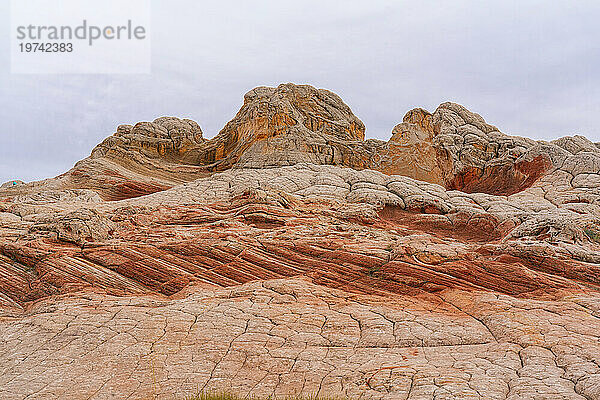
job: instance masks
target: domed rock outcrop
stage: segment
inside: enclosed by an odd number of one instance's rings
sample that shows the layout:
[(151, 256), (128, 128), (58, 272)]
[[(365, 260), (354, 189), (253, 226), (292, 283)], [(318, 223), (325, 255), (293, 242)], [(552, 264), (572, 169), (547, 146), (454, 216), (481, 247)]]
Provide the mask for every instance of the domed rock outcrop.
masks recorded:
[(198, 149), (195, 164), (205, 165), (212, 171), (218, 171), (233, 167), (240, 168), (261, 168), (291, 165), (302, 162), (308, 162), (316, 164), (341, 165), (358, 168), (365, 168), (368, 164), (369, 153), (360, 146), (365, 130), (364, 124), (357, 118), (339, 96), (325, 89), (319, 89), (306, 85), (282, 84), (276, 88), (260, 87), (253, 89), (244, 96), (244, 103), (238, 113), (221, 131), (216, 137)]
[(380, 146), (375, 155), (371, 159), (370, 168), (383, 172), (389, 175), (401, 175), (432, 183), (444, 185), (444, 173), (440, 165), (436, 149), (433, 144), (434, 133), (432, 125), (432, 114), (425, 110), (418, 108), (410, 111), (403, 117), (403, 122), (395, 126), (392, 131), (392, 136), (388, 142)]
[(539, 153), (533, 158), (528, 154), (538, 143), (530, 139), (505, 135), (495, 127), (486, 123), (482, 117), (455, 103), (442, 103), (432, 115), (433, 145), (436, 149), (438, 162), (444, 174), (444, 186), (449, 189), (455, 189), (471, 193), (476, 192), (504, 195), (516, 193), (530, 186), (553, 166), (552, 160), (545, 153)]
[(151, 122), (140, 122), (134, 125), (120, 125), (114, 134), (106, 139), (92, 150), (91, 158), (105, 157), (120, 160), (130, 157), (135, 157), (137, 152), (148, 158), (159, 158), (175, 162), (181, 162), (186, 159), (186, 154), (189, 150), (197, 147), (205, 141), (202, 136), (202, 131), (197, 122), (187, 119), (181, 119), (173, 117), (160, 117)]
[[(96, 191), (104, 200), (118, 200), (140, 196), (164, 190), (174, 186), (206, 175), (206, 169), (186, 163), (189, 151), (198, 147), (205, 141), (200, 126), (194, 121), (172, 117), (160, 117), (151, 122), (140, 122), (134, 125), (120, 125), (114, 134), (108, 137), (93, 149), (90, 156), (76, 163), (72, 169), (56, 178), (25, 184), (19, 188), (18, 193), (28, 193), (51, 192), (57, 190), (86, 189)], [(9, 186), (6, 194), (13, 192)]]

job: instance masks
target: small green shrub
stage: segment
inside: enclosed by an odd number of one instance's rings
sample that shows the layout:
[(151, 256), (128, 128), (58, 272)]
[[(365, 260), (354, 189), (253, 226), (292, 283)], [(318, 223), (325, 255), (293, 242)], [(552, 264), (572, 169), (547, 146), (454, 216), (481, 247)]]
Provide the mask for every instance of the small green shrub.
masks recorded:
[(584, 233), (587, 235), (590, 240), (596, 242), (600, 242), (600, 232), (596, 231), (592, 229), (586, 228), (585, 230), (584, 228)]

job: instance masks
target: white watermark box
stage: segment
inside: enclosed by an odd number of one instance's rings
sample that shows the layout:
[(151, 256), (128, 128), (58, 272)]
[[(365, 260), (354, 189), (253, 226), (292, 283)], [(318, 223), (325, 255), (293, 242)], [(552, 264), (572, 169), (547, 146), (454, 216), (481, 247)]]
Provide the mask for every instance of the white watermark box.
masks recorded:
[(150, 0), (11, 0), (11, 28), (10, 32), (11, 44), (11, 73), (108, 73), (112, 74), (151, 73), (150, 23), (151, 19)]

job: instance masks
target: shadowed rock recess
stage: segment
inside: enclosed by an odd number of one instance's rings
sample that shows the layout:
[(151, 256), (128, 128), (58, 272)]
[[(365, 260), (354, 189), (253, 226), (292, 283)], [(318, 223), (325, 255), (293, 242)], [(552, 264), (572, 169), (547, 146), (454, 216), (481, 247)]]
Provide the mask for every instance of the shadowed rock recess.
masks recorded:
[(64, 175), (38, 182), (9, 181), (0, 188), (0, 399), (173, 399), (205, 390), (264, 396), (315, 394), (353, 399), (600, 399), (600, 146), (579, 135), (548, 142), (509, 136), (458, 104), (444, 102), (432, 113), (418, 108), (407, 112), (387, 142), (365, 138), (365, 126), (335, 93), (305, 85), (283, 84), (275, 88), (259, 87), (246, 94), (240, 112), (212, 139), (205, 139), (197, 122), (170, 117), (120, 127)]

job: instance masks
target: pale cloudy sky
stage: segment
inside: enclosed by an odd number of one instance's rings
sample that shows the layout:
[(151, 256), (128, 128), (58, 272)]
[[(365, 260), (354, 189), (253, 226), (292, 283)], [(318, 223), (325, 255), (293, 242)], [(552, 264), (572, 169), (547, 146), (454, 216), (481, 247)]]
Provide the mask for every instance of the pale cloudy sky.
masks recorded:
[(367, 137), (389, 139), (392, 127), (400, 121), (407, 110), (419, 106), (433, 111), (439, 103), (450, 100), (463, 104), (506, 133), (546, 139), (577, 133), (600, 142), (598, 119), (600, 105), (600, 1), (560, 1), (411, 1), (231, 1), (157, 0), (152, 2), (151, 44), (152, 48), (152, 75), (21, 75), (9, 73), (9, 0), (0, 0), (0, 183), (10, 179), (33, 180), (57, 175), (69, 169), (78, 160), (87, 156), (95, 145), (114, 132), (116, 125), (170, 115), (198, 120), (206, 137), (213, 137), (238, 110), (244, 93), (256, 86), (286, 82), (307, 83), (337, 92), (367, 126)]

